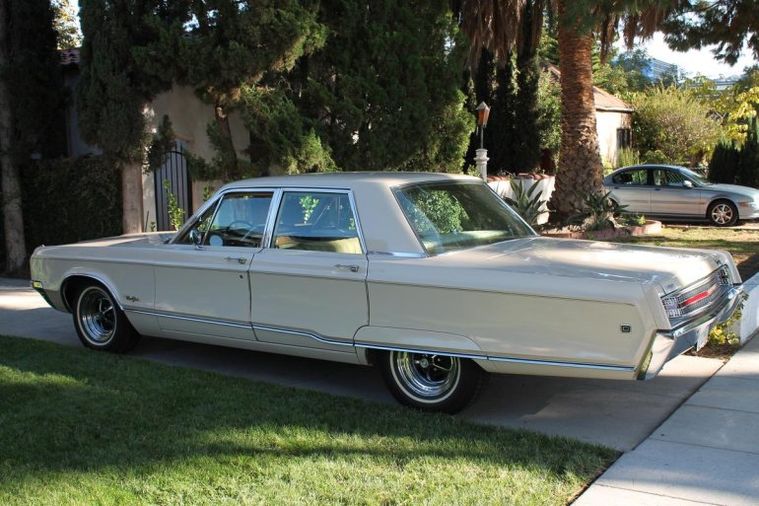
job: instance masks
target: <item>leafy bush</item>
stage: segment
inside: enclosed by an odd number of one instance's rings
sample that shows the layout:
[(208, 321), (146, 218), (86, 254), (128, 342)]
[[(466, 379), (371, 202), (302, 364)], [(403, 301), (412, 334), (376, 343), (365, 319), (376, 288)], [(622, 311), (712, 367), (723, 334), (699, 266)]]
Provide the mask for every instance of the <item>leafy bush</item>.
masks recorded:
[(698, 100), (693, 93), (673, 86), (667, 87), (659, 86), (633, 96), (632, 102), (635, 109), (633, 125), (636, 146), (647, 162), (662, 162), (679, 163), (687, 160), (697, 161), (710, 152), (721, 135), (720, 123), (711, 117), (708, 105)]
[(708, 174), (709, 180), (715, 183), (727, 183), (731, 184), (735, 182), (738, 167), (740, 152), (734, 141), (727, 141), (723, 140), (715, 147), (710, 161)]
[(547, 201), (541, 199), (542, 193), (537, 187), (541, 180), (536, 180), (529, 188), (513, 179), (510, 182), (513, 198), (505, 197), (504, 200), (517, 211), (524, 220), (532, 226), (536, 225), (543, 206)]
[(640, 164), (640, 157), (638, 151), (632, 148), (621, 148), (618, 152), (617, 156), (616, 165), (617, 168), (631, 166)]
[(120, 166), (104, 157), (74, 158), (50, 159), (32, 162), (23, 168), (22, 175), (23, 210), (28, 251), (42, 244), (53, 245), (122, 234), (122, 204)]

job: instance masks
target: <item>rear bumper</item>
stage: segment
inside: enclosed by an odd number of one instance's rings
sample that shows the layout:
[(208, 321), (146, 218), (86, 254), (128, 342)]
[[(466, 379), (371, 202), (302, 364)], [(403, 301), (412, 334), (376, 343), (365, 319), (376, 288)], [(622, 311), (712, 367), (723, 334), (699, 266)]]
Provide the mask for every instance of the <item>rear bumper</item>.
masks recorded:
[(721, 304), (693, 321), (686, 323), (674, 329), (657, 333), (654, 338), (647, 360), (639, 370), (638, 379), (651, 379), (656, 376), (667, 362), (692, 348), (700, 349), (706, 344), (710, 332), (713, 327), (728, 320), (738, 308), (743, 300), (744, 289), (739, 285), (735, 285), (728, 292)]

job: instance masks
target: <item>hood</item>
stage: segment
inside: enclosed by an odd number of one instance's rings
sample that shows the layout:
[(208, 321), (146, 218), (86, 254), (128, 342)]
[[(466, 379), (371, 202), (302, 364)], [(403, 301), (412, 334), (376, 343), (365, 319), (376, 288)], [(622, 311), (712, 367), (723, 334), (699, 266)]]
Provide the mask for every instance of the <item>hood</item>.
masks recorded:
[(753, 200), (759, 201), (759, 189), (744, 186), (729, 184), (723, 184), (720, 183), (716, 184), (712, 184), (702, 187), (711, 191), (716, 191), (734, 194), (746, 197)]
[(126, 246), (137, 246), (160, 245), (173, 237), (174, 232), (152, 232), (146, 233), (129, 234), (104, 238), (83, 241), (57, 246), (55, 247), (82, 247), (80, 246), (95, 247)]
[(654, 284), (663, 293), (668, 293), (705, 277), (723, 264), (731, 262), (725, 252), (644, 246), (581, 240), (557, 239), (535, 237), (509, 241), (440, 256), (449, 258), (459, 257), (458, 261), (481, 268), (528, 274), (560, 276), (570, 278), (602, 280)]

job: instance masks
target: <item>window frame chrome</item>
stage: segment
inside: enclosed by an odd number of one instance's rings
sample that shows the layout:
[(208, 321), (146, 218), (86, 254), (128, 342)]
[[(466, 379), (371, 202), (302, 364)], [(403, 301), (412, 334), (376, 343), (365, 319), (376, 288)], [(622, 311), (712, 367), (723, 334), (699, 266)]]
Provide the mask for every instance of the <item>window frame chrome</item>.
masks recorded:
[[(279, 193), (276, 200), (276, 205), (272, 206), (273, 211), (267, 223), (266, 243), (262, 246), (267, 249), (279, 249), (272, 247), (273, 238), (277, 219), (281, 210), (282, 201), (285, 193), (322, 193), (345, 194), (348, 198), (356, 227), (356, 231), (362, 251), (360, 255), (365, 256), (368, 254), (360, 218), (355, 201), (354, 195), (352, 190), (348, 188), (330, 188), (308, 187), (292, 186), (294, 187), (283, 187), (279, 188)], [(341, 254), (349, 254), (354, 255), (351, 253), (338, 253)], [(310, 251), (308, 250), (298, 250), (301, 251)]]

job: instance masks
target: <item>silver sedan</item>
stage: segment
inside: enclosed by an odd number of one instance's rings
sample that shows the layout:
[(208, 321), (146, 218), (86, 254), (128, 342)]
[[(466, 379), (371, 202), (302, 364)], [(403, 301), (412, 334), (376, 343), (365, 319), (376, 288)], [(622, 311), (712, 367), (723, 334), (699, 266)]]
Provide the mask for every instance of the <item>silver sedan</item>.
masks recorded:
[(664, 218), (680, 218), (706, 220), (717, 226), (732, 226), (739, 220), (759, 219), (759, 190), (750, 187), (726, 184), (712, 184), (694, 172), (684, 167), (665, 165), (638, 165), (619, 169), (604, 178), (604, 187), (611, 192), (610, 198), (619, 204), (626, 207), (625, 212), (657, 216)]

